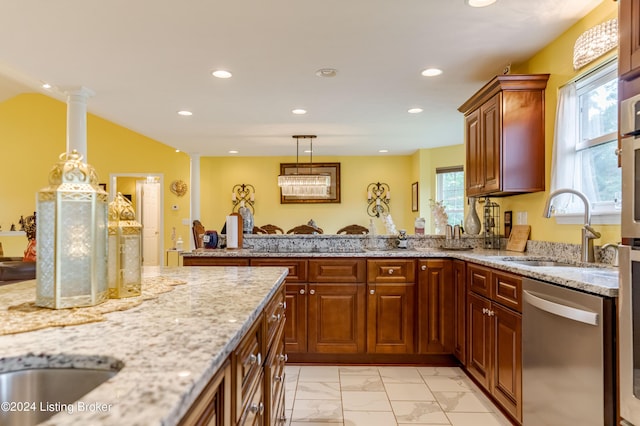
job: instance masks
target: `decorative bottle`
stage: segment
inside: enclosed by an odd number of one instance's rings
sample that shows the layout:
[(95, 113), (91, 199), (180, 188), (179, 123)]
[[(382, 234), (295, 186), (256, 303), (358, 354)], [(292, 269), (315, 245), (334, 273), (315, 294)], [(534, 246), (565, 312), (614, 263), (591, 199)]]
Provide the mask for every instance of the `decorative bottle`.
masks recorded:
[(242, 218), (242, 225), (244, 234), (252, 234), (254, 226), (254, 218), (252, 213), (250, 209), (245, 206), (244, 201), (242, 201), (241, 206), (238, 211)]
[(481, 223), (478, 215), (476, 211), (476, 207), (477, 197), (469, 197), (469, 209), (466, 217), (464, 220), (464, 225), (465, 233), (471, 235), (477, 235), (480, 233)]

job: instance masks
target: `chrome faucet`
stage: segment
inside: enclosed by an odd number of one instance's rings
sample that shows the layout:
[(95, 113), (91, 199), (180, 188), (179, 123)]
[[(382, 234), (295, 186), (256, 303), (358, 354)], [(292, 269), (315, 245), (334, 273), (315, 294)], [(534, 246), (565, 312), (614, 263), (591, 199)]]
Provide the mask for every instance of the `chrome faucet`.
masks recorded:
[(601, 251), (603, 252), (607, 249), (609, 248), (613, 248), (614, 250), (614, 256), (613, 260), (611, 264), (613, 266), (619, 266), (619, 244), (617, 243), (606, 243), (601, 247)]
[(582, 192), (568, 188), (562, 188), (550, 193), (547, 199), (543, 215), (546, 219), (551, 217), (551, 212), (552, 208), (551, 201), (557, 196), (563, 194), (571, 194), (575, 195), (583, 201), (584, 207), (584, 223), (581, 235), (582, 239), (581, 256), (581, 261), (591, 263), (595, 262), (593, 239), (601, 238), (601, 234), (591, 227), (591, 219), (590, 204), (588, 199)]

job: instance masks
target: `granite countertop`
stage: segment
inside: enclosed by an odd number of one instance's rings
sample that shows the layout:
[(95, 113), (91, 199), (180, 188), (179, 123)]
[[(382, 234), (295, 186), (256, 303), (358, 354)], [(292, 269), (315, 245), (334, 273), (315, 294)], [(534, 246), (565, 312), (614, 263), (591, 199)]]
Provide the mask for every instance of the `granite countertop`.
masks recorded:
[[(123, 364), (122, 369), (113, 377), (83, 397), (81, 401), (100, 404), (107, 409), (103, 412), (61, 412), (42, 424), (59, 426), (83, 424), (88, 425), (175, 425), (239, 342), (286, 276), (286, 268), (189, 267), (160, 268), (145, 268), (145, 277), (160, 276), (183, 281), (187, 283), (129, 310), (106, 314), (106, 321), (75, 326), (53, 328), (11, 335), (0, 336), (0, 371), (28, 368), (29, 365), (86, 367), (105, 368), (104, 364)], [(11, 295), (16, 295), (15, 302), (22, 303), (18, 296), (32, 289), (35, 300), (35, 280), (2, 286), (3, 305), (11, 305)]]
[(318, 251), (292, 248), (271, 250), (267, 248), (253, 249), (225, 249), (199, 250), (191, 252), (183, 252), (181, 256), (214, 257), (291, 257), (320, 258), (353, 257), (374, 258), (378, 257), (415, 258), (426, 258), (445, 257), (463, 260), (518, 274), (523, 276), (548, 282), (570, 288), (608, 297), (618, 297), (618, 268), (599, 263), (589, 264), (567, 260), (573, 266), (535, 266), (523, 265), (513, 262), (519, 260), (559, 260), (557, 256), (542, 256), (503, 250), (488, 249), (454, 250), (433, 247), (402, 249), (365, 249), (356, 247), (322, 246)]

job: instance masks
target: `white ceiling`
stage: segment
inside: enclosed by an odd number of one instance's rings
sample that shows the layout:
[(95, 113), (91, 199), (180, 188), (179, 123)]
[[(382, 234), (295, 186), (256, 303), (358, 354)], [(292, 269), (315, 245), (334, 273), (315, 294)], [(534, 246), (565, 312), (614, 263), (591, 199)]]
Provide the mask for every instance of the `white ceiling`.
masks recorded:
[[(3, 0), (0, 9), (0, 101), (23, 91), (41, 91), (39, 84), (45, 81), (56, 86), (48, 94), (64, 101), (58, 88), (84, 86), (96, 92), (87, 105), (90, 112), (181, 150), (206, 156), (224, 156), (234, 149), (242, 156), (296, 154), (292, 134), (317, 134), (313, 155), (378, 155), (378, 149), (388, 149), (390, 155), (410, 154), (417, 149), (462, 143), (463, 134), (462, 115), (455, 109), (505, 66), (527, 59), (604, 0), (499, 0), (495, 5), (481, 9), (467, 7), (463, 0), (99, 0)], [(444, 69), (442, 76), (426, 78), (419, 73), (428, 66)], [(219, 67), (233, 72), (232, 79), (216, 79), (209, 74)], [(318, 78), (315, 71), (327, 67), (338, 69), (335, 78)], [(291, 110), (298, 107), (309, 110), (305, 116), (292, 115)], [(192, 110), (194, 116), (182, 117), (175, 114), (182, 109)], [(410, 107), (423, 107), (422, 114), (407, 114)]]

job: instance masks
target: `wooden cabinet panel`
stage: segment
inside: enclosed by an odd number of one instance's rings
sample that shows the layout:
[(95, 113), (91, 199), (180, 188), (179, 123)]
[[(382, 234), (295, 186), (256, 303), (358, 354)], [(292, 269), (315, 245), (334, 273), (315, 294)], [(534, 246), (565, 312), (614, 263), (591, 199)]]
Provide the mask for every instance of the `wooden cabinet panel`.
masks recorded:
[(474, 264), (467, 264), (467, 275), (469, 286), (469, 290), (488, 298), (491, 298), (491, 270), (490, 268)]
[(493, 344), (492, 337), (492, 320), (486, 313), (491, 308), (491, 302), (486, 299), (469, 292), (467, 296), (468, 309), (467, 312), (468, 321), (467, 330), (467, 371), (480, 383), (487, 389), (490, 389), (490, 384), (492, 369), (491, 352), (491, 348)]
[[(239, 345), (234, 354), (235, 362), (235, 384), (236, 418), (241, 418), (248, 407), (256, 387), (262, 388), (263, 366), (264, 357), (263, 346), (263, 316), (255, 323)], [(262, 399), (262, 392), (260, 392), (260, 399)]]
[(264, 379), (263, 376), (263, 371), (261, 370), (257, 379), (258, 383), (251, 391), (247, 398), (245, 407), (240, 414), (238, 425), (247, 426), (262, 426), (266, 425), (264, 417), (265, 406), (264, 405), (264, 396), (262, 383)]
[(360, 353), (365, 351), (365, 284), (338, 284), (310, 283), (308, 295), (308, 351), (312, 353)]
[(233, 257), (225, 258), (212, 257), (200, 256), (183, 256), (183, 265), (186, 266), (249, 266), (249, 258), (231, 258)]
[(454, 341), (454, 354), (459, 361), (466, 366), (466, 295), (467, 291), (466, 286), (466, 262), (459, 260), (452, 261), (452, 268), (454, 291)]
[(521, 347), (522, 335), (521, 315), (493, 303), (491, 309), (493, 319), (494, 348), (493, 359), (494, 365), (491, 392), (501, 405), (517, 419), (522, 421), (522, 351)]
[(455, 289), (451, 271), (451, 260), (445, 259), (418, 260), (418, 313), (417, 317), (419, 353), (452, 353), (454, 345), (454, 295)]
[(368, 288), (367, 313), (367, 349), (369, 353), (398, 353), (409, 354), (414, 352), (414, 324), (415, 284), (377, 284), (369, 283)]
[(228, 360), (208, 384), (179, 423), (180, 426), (231, 426), (231, 402), (232, 398), (231, 393), (231, 367)]
[(520, 276), (498, 271), (493, 271), (492, 276), (493, 287), (492, 292), (492, 299), (501, 304), (522, 313), (522, 279)]
[(478, 109), (465, 116), (466, 164), (466, 181), (467, 195), (472, 195), (481, 192), (484, 185), (484, 177), (483, 173), (484, 167), (484, 148), (481, 142), (479, 118), (480, 112)]
[[(480, 173), (483, 177), (483, 185), (482, 190), (478, 193), (485, 193), (499, 191), (501, 182), (501, 125), (499, 104), (502, 98), (500, 92), (486, 102), (480, 107), (481, 139), (484, 149), (483, 153), (484, 157), (482, 162), (484, 167)], [(471, 192), (467, 195), (473, 195)]]
[(284, 412), (285, 408), (284, 402), (285, 394), (285, 363), (287, 358), (285, 351), (283, 336), (284, 330), (284, 323), (281, 323), (273, 346), (265, 363), (265, 419), (269, 419), (268, 425), (275, 426), (281, 424), (285, 416)]
[(287, 353), (302, 353), (307, 351), (307, 284), (292, 284), (286, 283), (286, 289), (285, 334), (284, 338)]
[(309, 260), (309, 282), (336, 283), (356, 283), (365, 282), (365, 277), (366, 271), (364, 259), (324, 259), (322, 260)]
[(369, 260), (367, 262), (367, 281), (371, 283), (415, 283), (415, 260), (411, 259), (391, 259)]
[(619, 16), (618, 20), (619, 32), (619, 65), (619, 73), (622, 79), (626, 81), (632, 80), (640, 76), (640, 0), (619, 0)]
[[(283, 286), (281, 291), (277, 292), (272, 299), (264, 309), (265, 315), (265, 328), (266, 338), (265, 340), (267, 349), (273, 345), (276, 334), (281, 325), (284, 326), (286, 313), (285, 306), (286, 308), (285, 299), (285, 290)], [(264, 352), (266, 353), (266, 347)]]
[(307, 282), (307, 260), (300, 260), (285, 258), (253, 258), (250, 262), (250, 266), (274, 266), (285, 267), (289, 270), (286, 279), (287, 283), (301, 283)]

